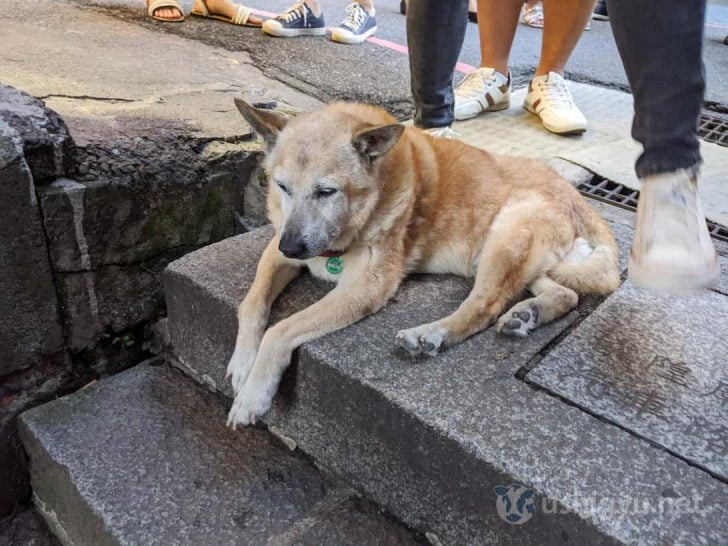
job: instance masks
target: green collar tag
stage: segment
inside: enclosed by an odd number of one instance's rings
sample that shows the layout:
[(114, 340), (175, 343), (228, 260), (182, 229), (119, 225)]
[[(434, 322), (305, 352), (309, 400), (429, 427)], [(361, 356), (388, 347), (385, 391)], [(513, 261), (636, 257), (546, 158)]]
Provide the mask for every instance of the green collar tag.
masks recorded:
[(331, 274), (340, 274), (343, 270), (343, 259), (339, 256), (334, 256), (328, 258), (325, 266), (327, 271)]

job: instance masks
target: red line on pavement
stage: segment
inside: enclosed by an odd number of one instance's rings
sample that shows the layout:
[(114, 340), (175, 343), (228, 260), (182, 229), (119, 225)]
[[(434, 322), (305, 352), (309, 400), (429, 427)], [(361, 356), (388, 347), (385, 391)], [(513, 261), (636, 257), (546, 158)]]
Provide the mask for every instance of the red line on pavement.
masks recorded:
[(252, 13), (262, 16), (267, 17), (275, 17), (278, 15), (275, 13), (257, 9), (255, 8), (250, 8)]
[[(408, 55), (408, 48), (405, 46), (388, 40), (371, 36), (367, 41), (375, 45), (395, 51), (401, 54)], [(462, 73), (467, 74), (476, 70), (476, 67), (462, 62), (457, 62), (455, 70)], [(254, 8), (251, 8), (252, 13), (260, 16), (269, 17), (274, 17), (278, 14)], [(331, 30), (330, 26), (327, 30)]]

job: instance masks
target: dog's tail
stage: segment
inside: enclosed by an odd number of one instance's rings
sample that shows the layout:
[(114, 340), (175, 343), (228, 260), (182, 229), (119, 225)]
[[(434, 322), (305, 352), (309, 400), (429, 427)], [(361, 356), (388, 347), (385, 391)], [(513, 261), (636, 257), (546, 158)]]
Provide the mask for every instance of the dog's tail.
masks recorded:
[(574, 246), (570, 253), (547, 274), (553, 280), (581, 294), (608, 294), (619, 288), (621, 271), (617, 245), (611, 230), (605, 221), (594, 211), (590, 209), (590, 217), (586, 227), (586, 232), (575, 240)]

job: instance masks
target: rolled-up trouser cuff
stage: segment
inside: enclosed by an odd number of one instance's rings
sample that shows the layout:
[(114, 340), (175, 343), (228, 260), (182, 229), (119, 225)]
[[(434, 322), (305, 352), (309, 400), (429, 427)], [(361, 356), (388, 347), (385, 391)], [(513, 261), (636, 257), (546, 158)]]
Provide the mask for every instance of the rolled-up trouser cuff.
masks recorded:
[(451, 101), (446, 101), (446, 104), (433, 108), (429, 108), (425, 105), (420, 109), (415, 112), (414, 121), (415, 126), (424, 129), (444, 127), (448, 127), (452, 125), (454, 121), (454, 109)]
[(468, 21), (467, 16), (468, 0), (417, 0), (409, 3), (407, 11), (407, 34), (412, 92), (416, 108), (414, 122), (417, 127), (430, 128), (450, 126), (454, 120), (453, 74), (464, 38)]
[(699, 151), (684, 153), (675, 153), (675, 150), (664, 150), (660, 150), (649, 153), (644, 153), (638, 158), (635, 168), (637, 176), (641, 179), (651, 175), (655, 175), (673, 172), (684, 169), (693, 171), (693, 174), (697, 175), (703, 162)]

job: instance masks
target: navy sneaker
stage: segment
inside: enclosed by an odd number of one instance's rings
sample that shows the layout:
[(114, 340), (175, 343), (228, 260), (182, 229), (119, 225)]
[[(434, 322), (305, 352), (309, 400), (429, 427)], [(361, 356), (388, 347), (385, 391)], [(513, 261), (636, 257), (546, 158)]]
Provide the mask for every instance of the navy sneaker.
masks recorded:
[(377, 31), (377, 26), (374, 14), (370, 14), (361, 4), (354, 2), (347, 6), (346, 11), (346, 17), (339, 27), (331, 31), (331, 39), (334, 41), (347, 44), (359, 44), (363, 42)]
[(267, 34), (278, 37), (293, 37), (311, 35), (325, 35), (326, 29), (323, 12), (317, 17), (313, 12), (303, 1), (292, 6), (286, 11), (273, 18), (263, 22), (262, 29)]

